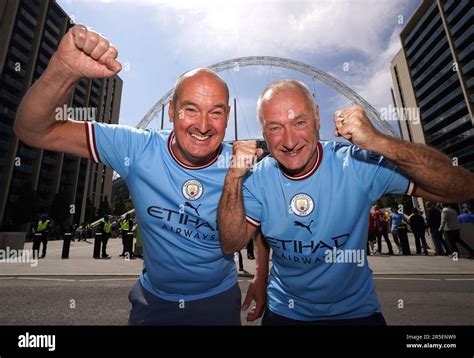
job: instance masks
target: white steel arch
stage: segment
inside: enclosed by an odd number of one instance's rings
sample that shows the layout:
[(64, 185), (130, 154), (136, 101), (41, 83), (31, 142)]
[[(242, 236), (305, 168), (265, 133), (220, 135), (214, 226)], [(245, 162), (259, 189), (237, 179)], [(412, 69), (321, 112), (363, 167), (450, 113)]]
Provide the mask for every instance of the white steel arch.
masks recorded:
[[(236, 69), (247, 66), (273, 66), (295, 70), (317, 79), (338, 91), (353, 103), (363, 107), (372, 123), (394, 136), (399, 137), (388, 123), (382, 119), (378, 111), (357, 93), (338, 79), (319, 69), (301, 62), (284, 58), (268, 56), (251, 56), (249, 57), (241, 57), (220, 62), (208, 67), (217, 72), (223, 71), (229, 69)], [(162, 106), (168, 102), (173, 90), (171, 88), (146, 114), (138, 124), (136, 128), (146, 128), (153, 119), (157, 118), (162, 109)]]

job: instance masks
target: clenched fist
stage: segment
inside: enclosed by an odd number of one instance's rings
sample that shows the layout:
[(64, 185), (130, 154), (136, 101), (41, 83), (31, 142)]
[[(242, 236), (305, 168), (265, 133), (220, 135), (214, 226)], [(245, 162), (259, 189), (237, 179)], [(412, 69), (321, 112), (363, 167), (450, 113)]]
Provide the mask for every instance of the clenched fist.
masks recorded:
[(65, 76), (72, 80), (76, 81), (82, 78), (105, 78), (113, 76), (120, 71), (122, 67), (120, 62), (116, 60), (118, 54), (117, 50), (105, 37), (93, 30), (82, 25), (76, 25), (67, 32), (61, 41), (57, 51), (51, 59), (50, 66), (58, 70)]
[(382, 135), (370, 122), (364, 110), (360, 105), (347, 108), (336, 111), (334, 115), (335, 129), (334, 135), (337, 137), (341, 136), (362, 149), (370, 150), (371, 144), (375, 143)]
[(238, 178), (243, 177), (252, 167), (256, 162), (258, 157), (263, 156), (263, 151), (261, 148), (257, 148), (257, 141), (234, 141), (233, 144), (233, 155), (231, 160), (230, 167), (228, 174), (233, 177)]

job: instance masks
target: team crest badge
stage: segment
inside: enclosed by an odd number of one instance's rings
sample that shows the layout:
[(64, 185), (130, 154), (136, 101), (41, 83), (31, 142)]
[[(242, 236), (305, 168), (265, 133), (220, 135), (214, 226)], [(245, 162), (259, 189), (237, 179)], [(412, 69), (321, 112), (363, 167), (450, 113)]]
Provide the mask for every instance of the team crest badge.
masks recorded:
[(182, 193), (185, 198), (192, 201), (199, 199), (202, 196), (203, 192), (203, 188), (202, 184), (198, 181), (193, 179), (194, 180), (189, 180), (184, 183), (182, 187)]
[(306, 216), (310, 214), (313, 210), (314, 208), (314, 202), (312, 198), (308, 195), (303, 193), (299, 193), (301, 194), (297, 194), (292, 198), (290, 206), (292, 212), (297, 215), (300, 216)]

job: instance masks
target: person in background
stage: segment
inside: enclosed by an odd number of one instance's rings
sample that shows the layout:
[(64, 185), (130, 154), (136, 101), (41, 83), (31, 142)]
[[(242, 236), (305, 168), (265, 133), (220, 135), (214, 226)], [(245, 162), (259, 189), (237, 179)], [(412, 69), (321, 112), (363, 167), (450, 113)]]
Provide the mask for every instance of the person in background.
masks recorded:
[(36, 235), (36, 241), (34, 241), (34, 245), (33, 251), (35, 251), (37, 256), (40, 248), (40, 244), (42, 244), (43, 245), (42, 250), (42, 254), (39, 258), (43, 258), (46, 256), (47, 248), (49, 233), (50, 225), (50, 221), (47, 214), (42, 214), (40, 219), (37, 224), (36, 233), (38, 233), (42, 235)]
[(101, 257), (106, 259), (111, 257), (107, 254), (107, 246), (108, 240), (110, 237), (112, 229), (109, 217), (109, 215), (104, 215), (102, 229), (102, 253)]
[(409, 218), (409, 224), (412, 231), (414, 235), (416, 248), (416, 253), (419, 255), (421, 252), (422, 247), (424, 255), (428, 255), (427, 245), (425, 237), (425, 233), (426, 225), (424, 218), (420, 214), (417, 208), (413, 209), (413, 214)]
[(474, 223), (474, 215), (470, 210), (468, 206), (463, 206), (462, 215), (461, 213), (458, 217), (460, 223)]
[(389, 214), (387, 212), (383, 212), (379, 210), (379, 205), (374, 205), (374, 211), (373, 215), (375, 220), (376, 227), (377, 243), (377, 252), (382, 254), (382, 236), (387, 244), (388, 250), (388, 254), (393, 256), (393, 250), (392, 245), (389, 239), (388, 232), (388, 225), (389, 217), (385, 214)]
[(444, 232), (451, 247), (453, 253), (448, 256), (453, 257), (455, 256), (459, 258), (459, 251), (457, 246), (457, 242), (468, 251), (470, 259), (474, 258), (474, 252), (472, 248), (465, 242), (461, 239), (460, 234), (460, 221), (459, 223), (457, 212), (453, 209), (449, 203), (442, 203), (443, 209), (441, 213), (441, 222), (439, 230)]
[(367, 245), (366, 252), (368, 256), (372, 251), (372, 255), (376, 254), (375, 246), (374, 245), (376, 241), (377, 237), (376, 236), (376, 222), (373, 214), (369, 212), (369, 223), (368, 232)]
[(404, 214), (399, 212), (397, 206), (392, 206), (391, 209), (390, 219), (391, 225), (391, 231), (394, 241), (398, 248), (398, 254), (402, 254), (402, 246), (400, 242), (400, 226), (403, 226)]
[(451, 249), (444, 239), (439, 229), (441, 222), (441, 211), (434, 205), (430, 202), (426, 202), (427, 212), (426, 214), (427, 218), (427, 225), (433, 241), (435, 248), (435, 255), (448, 255), (452, 253)]

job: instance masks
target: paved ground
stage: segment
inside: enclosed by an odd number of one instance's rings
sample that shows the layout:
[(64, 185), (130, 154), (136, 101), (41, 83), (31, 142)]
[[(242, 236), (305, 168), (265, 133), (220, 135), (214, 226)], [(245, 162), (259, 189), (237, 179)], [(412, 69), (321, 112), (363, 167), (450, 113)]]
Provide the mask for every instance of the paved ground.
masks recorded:
[[(31, 277), (9, 278), (3, 277), (0, 281), (0, 325), (126, 325), (130, 307), (127, 297), (130, 287), (136, 282), (136, 277), (112, 277), (66, 276), (61, 278), (55, 277)], [(386, 320), (391, 325), (474, 325), (474, 275), (418, 276), (395, 276), (376, 276), (377, 291)], [(242, 276), (239, 280), (243, 297), (245, 297), (250, 279)], [(242, 312), (242, 324), (260, 324), (260, 320), (251, 323), (246, 321), (246, 313)]]
[[(71, 242), (70, 259), (61, 259), (62, 241), (49, 241), (46, 259), (39, 259), (36, 266), (34, 262), (12, 263), (0, 262), (0, 276), (37, 275), (43, 276), (48, 275), (77, 275), (114, 276), (139, 275), (142, 269), (143, 261), (139, 259), (135, 260), (125, 260), (118, 257), (122, 249), (121, 239), (109, 239), (108, 252), (113, 258), (109, 260), (92, 259), (93, 241)], [(456, 261), (444, 256), (436, 256), (417, 255), (405, 256), (397, 255), (391, 256), (385, 255), (369, 256), (369, 265), (375, 274), (442, 274), (474, 274), (474, 260), (462, 258)], [(245, 271), (238, 274), (244, 277), (255, 273), (255, 261), (247, 260), (246, 252), (242, 249)], [(31, 243), (26, 243), (24, 250), (31, 250)], [(411, 236), (412, 252), (415, 252), (413, 239)]]
[[(60, 259), (62, 242), (54, 241), (49, 243), (47, 257), (38, 261), (36, 266), (33, 262), (13, 263), (0, 262), (0, 325), (126, 325), (129, 311), (128, 292), (140, 273), (143, 264), (143, 260), (125, 260), (117, 256), (121, 251), (121, 239), (111, 239), (108, 245), (112, 260), (96, 260), (92, 258), (92, 244), (88, 242), (72, 242), (70, 259)], [(462, 258), (456, 261), (446, 257), (417, 255), (407, 256), (381, 256), (369, 256), (369, 264), (373, 271), (382, 308), (388, 323), (394, 325), (474, 325), (474, 260)], [(242, 250), (245, 271), (238, 274), (243, 298), (247, 291), (249, 283), (255, 271), (255, 261), (246, 259), (246, 250)], [(249, 324), (245, 320), (246, 314), (242, 313), (242, 323)], [(31, 249), (31, 243), (26, 243), (25, 249)], [(251, 324), (260, 324), (259, 320)]]

